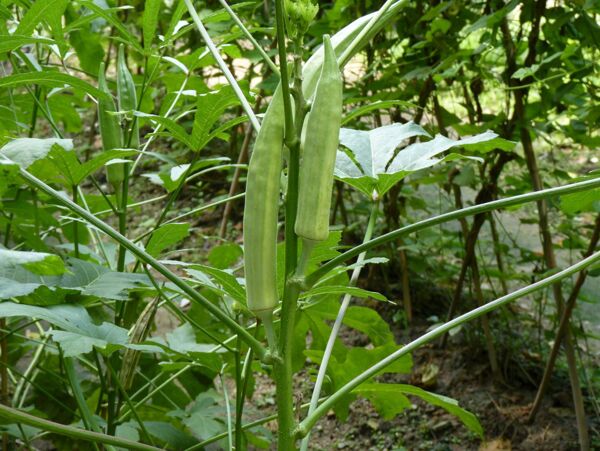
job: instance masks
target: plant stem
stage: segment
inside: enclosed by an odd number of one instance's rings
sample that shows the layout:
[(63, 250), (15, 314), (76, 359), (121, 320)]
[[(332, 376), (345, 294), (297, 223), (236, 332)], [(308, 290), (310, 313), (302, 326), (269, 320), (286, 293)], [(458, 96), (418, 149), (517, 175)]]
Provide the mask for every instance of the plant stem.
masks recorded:
[[(79, 258), (79, 246), (78, 221), (73, 221), (73, 238), (74, 252), (75, 258)], [(78, 186), (74, 185), (72, 188), (72, 199), (75, 204), (79, 203), (78, 202), (77, 196), (78, 194)]]
[(361, 384), (376, 375), (385, 368), (401, 357), (436, 339), (456, 327), (469, 321), (477, 318), (502, 306), (536, 291), (547, 287), (586, 268), (600, 260), (600, 251), (565, 269), (546, 278), (522, 288), (457, 317), (428, 332), (399, 349), (351, 380), (320, 405), (314, 412), (306, 417), (300, 424), (296, 432), (298, 437), (305, 437), (318, 420), (328, 412), (341, 398), (350, 393)]
[[(126, 236), (127, 228), (127, 210), (128, 196), (129, 176), (128, 163), (123, 163), (124, 180), (123, 178), (121, 189), (119, 193), (121, 197), (117, 200), (118, 216), (119, 233), (124, 236)], [(122, 244), (119, 248), (117, 267), (117, 272), (123, 272), (125, 268), (126, 249)]]
[(295, 134), (294, 121), (290, 93), (290, 89), (287, 59), (287, 50), (285, 32), (285, 25), (283, 0), (275, 0), (276, 22), (276, 32), (280, 71), (280, 82), (282, 87), (285, 117), (285, 141), (288, 148), (295, 147), (295, 142), (299, 137)]
[(72, 438), (77, 439), (117, 446), (128, 449), (146, 451), (156, 451), (161, 449), (155, 447), (117, 437), (91, 431), (88, 431), (39, 418), (16, 409), (0, 405), (0, 417), (10, 422), (27, 425), (47, 431)]
[[(69, 357), (63, 357), (63, 363), (66, 375), (81, 416), (81, 418), (86, 428), (97, 433), (101, 432), (99, 427), (94, 417), (87, 404), (76, 373), (74, 365), (73, 358)], [(98, 449), (97, 445), (94, 444), (95, 448)], [(111, 445), (110, 450), (114, 450)]]
[(297, 302), (300, 291), (299, 286), (293, 283), (288, 283), (285, 290), (281, 318), (281, 327), (280, 352), (281, 360), (274, 363), (274, 370), (276, 386), (278, 421), (278, 450), (292, 451), (296, 450), (296, 439), (294, 435), (295, 426), (292, 371), (292, 364), (293, 334), (297, 309)]
[(494, 210), (549, 198), (587, 190), (600, 187), (600, 177), (589, 180), (532, 192), (507, 198), (475, 205), (462, 209), (449, 212), (426, 219), (392, 231), (353, 248), (332, 259), (306, 277), (306, 285), (313, 286), (320, 278), (339, 265), (363, 252), (397, 239), (399, 237), (450, 221)]
[[(317, 407), (323, 383), (324, 382), (329, 361), (331, 357), (334, 345), (352, 296), (347, 293), (343, 299), (329, 337), (321, 362), (312, 394), (309, 408), (308, 415), (312, 414)], [(367, 228), (364, 237), (363, 242), (368, 242), (372, 236), (379, 208), (379, 202), (375, 201), (372, 206)], [(362, 252), (357, 259), (357, 265), (353, 271), (350, 281), (350, 286), (355, 286), (363, 266), (360, 265), (366, 256), (366, 252)], [(301, 451), (308, 450), (310, 434), (307, 434), (302, 441), (301, 446)]]

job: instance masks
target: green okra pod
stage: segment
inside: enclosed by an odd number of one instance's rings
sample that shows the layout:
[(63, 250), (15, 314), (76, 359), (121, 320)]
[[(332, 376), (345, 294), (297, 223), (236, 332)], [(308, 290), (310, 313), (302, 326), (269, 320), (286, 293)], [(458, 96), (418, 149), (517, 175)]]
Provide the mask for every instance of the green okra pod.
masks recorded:
[(259, 317), (269, 316), (278, 304), (277, 281), (277, 252), (278, 216), (280, 197), (280, 181), (283, 159), (284, 129), (284, 116), (282, 90), (278, 87), (266, 112), (255, 142), (249, 164), (246, 187), (245, 207), (243, 224), (244, 236), (244, 263), (248, 308)]
[(324, 59), (323, 64), (310, 111), (305, 123), (302, 158), (299, 175), (298, 211), (295, 226), (295, 233), (306, 240), (321, 241), (327, 239), (329, 232), (329, 220), (334, 174), (335, 160), (339, 142), (339, 133), (342, 115), (342, 94), (343, 82), (329, 35), (324, 35)]

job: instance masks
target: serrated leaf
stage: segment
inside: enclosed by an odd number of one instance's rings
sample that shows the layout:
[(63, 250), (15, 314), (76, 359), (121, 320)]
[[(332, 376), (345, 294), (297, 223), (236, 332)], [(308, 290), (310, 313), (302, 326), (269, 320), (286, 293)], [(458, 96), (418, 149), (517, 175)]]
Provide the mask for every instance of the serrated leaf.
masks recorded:
[(148, 277), (144, 274), (113, 272), (108, 272), (101, 275), (83, 289), (82, 293), (88, 295), (96, 296), (102, 298), (124, 301), (128, 299), (127, 291), (143, 287), (151, 287), (152, 284)]
[(60, 17), (63, 13), (67, 4), (67, 0), (36, 0), (21, 19), (15, 33), (17, 35), (30, 35), (41, 21), (50, 19)]
[(213, 397), (211, 391), (199, 394), (194, 403), (188, 411), (183, 417), (183, 423), (191, 430), (194, 435), (200, 439), (205, 439), (213, 436), (223, 431), (226, 428), (220, 419), (223, 413), (223, 408), (217, 404), (215, 397)]
[(66, 84), (76, 90), (80, 90), (96, 98), (107, 98), (107, 94), (83, 80), (79, 78), (60, 72), (44, 71), (40, 72), (30, 72), (10, 75), (0, 78), (0, 88), (4, 88), (28, 85), (33, 85), (37, 84), (54, 88), (64, 88)]
[(15, 50), (25, 45), (36, 44), (53, 44), (56, 42), (53, 40), (48, 38), (28, 36), (22, 35), (9, 34), (9, 35), (0, 34), (0, 53), (2, 53)]
[(17, 317), (21, 316), (45, 320), (55, 326), (60, 327), (62, 331), (55, 330), (51, 332), (55, 341), (60, 343), (66, 356), (73, 356), (88, 352), (94, 347), (104, 350), (111, 345), (116, 349), (127, 344), (128, 340), (127, 330), (110, 323), (105, 322), (100, 325), (95, 325), (85, 308), (75, 305), (61, 305), (46, 307), (18, 304), (11, 302), (1, 302), (0, 307), (0, 317)]
[(144, 50), (148, 50), (151, 46), (157, 29), (159, 12), (162, 5), (162, 0), (146, 0), (144, 4), (143, 22), (142, 26), (143, 30)]
[(198, 95), (197, 105), (191, 137), (193, 145), (193, 150), (199, 151), (212, 139), (211, 132), (213, 127), (229, 107), (240, 104), (233, 89), (228, 85), (216, 91)]
[(163, 250), (177, 243), (189, 235), (189, 223), (172, 223), (170, 224), (166, 224), (161, 226), (153, 232), (149, 241), (146, 247), (147, 252), (154, 257), (158, 257)]
[(232, 299), (244, 304), (246, 304), (245, 290), (234, 275), (226, 271), (202, 265), (196, 265), (196, 264), (189, 268), (186, 268), (186, 272), (195, 280), (201, 284), (212, 289), (222, 295), (229, 295)]
[[(138, 52), (142, 55), (144, 53), (142, 48), (138, 41), (127, 29), (119, 19), (110, 13), (115, 9), (104, 8), (95, 2), (87, 0), (80, 0), (79, 4), (91, 10), (97, 15), (110, 23), (121, 36), (122, 39)], [(105, 2), (103, 6), (107, 6)]]
[(328, 294), (333, 294), (342, 295), (349, 294), (352, 296), (365, 299), (370, 298), (382, 301), (387, 301), (388, 299), (383, 295), (379, 293), (363, 289), (357, 287), (347, 286), (326, 285), (311, 288), (309, 291), (305, 292), (300, 297), (303, 298)]
[[(418, 387), (404, 384), (391, 384), (372, 383), (368, 384), (362, 384), (353, 391), (371, 400), (386, 419), (390, 419), (407, 407), (403, 405), (403, 400), (409, 395), (418, 397), (432, 405), (440, 407), (456, 417), (471, 431), (483, 438), (483, 429), (476, 416), (472, 413), (460, 407), (457, 401), (442, 395), (432, 393), (424, 390)], [(396, 409), (392, 400), (397, 400), (398, 404)]]

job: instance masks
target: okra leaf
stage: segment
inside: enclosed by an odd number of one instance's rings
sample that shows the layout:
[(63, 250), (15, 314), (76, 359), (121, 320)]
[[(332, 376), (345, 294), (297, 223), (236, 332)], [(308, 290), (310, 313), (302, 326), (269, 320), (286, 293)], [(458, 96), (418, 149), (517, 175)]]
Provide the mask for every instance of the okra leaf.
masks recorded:
[(15, 184), (18, 182), (19, 170), (19, 166), (15, 163), (2, 159), (0, 159), (0, 206), (2, 205), (1, 198), (4, 193), (8, 190), (10, 186)]
[(100, 275), (98, 278), (82, 289), (82, 294), (94, 296), (101, 298), (124, 301), (128, 300), (128, 291), (153, 286), (147, 275), (143, 274), (112, 272), (112, 271)]
[(188, 236), (190, 224), (186, 223), (173, 223), (167, 224), (161, 226), (153, 232), (149, 241), (145, 248), (147, 252), (154, 257), (158, 257), (163, 250), (175, 244)]
[[(342, 359), (339, 354), (333, 354), (328, 365), (327, 372), (332, 382), (331, 393), (340, 388), (352, 379), (396, 350), (401, 347), (392, 343), (370, 349), (359, 347), (350, 348)], [(396, 362), (382, 371), (380, 374), (389, 373), (400, 373), (405, 374), (410, 373), (412, 366), (412, 356), (406, 355)], [(343, 420), (347, 417), (349, 406), (356, 396), (355, 392), (343, 397), (339, 403), (334, 406), (334, 410), (337, 416)], [(305, 351), (305, 355), (315, 362), (320, 363), (323, 355), (323, 351), (317, 351), (309, 350)]]
[(245, 305), (246, 301), (245, 289), (234, 275), (226, 271), (202, 265), (195, 264), (190, 267), (186, 268), (186, 272), (196, 281), (206, 287), (211, 289), (221, 295), (227, 295), (233, 299)]
[(83, 6), (89, 9), (112, 25), (118, 32), (126, 43), (142, 55), (144, 52), (138, 41), (138, 39), (133, 36), (122, 23), (121, 20), (111, 14), (115, 9), (101, 7), (93, 1), (86, 0), (82, 0), (78, 2)]
[(121, 273), (113, 272), (102, 266), (77, 259), (68, 259), (68, 266), (56, 255), (32, 252), (6, 250), (0, 249), (0, 299), (9, 299), (15, 297), (28, 304), (45, 305), (62, 303), (66, 294), (79, 294), (118, 300), (126, 300), (128, 291), (136, 289), (148, 289), (152, 286), (147, 276), (141, 274)]
[(191, 137), (193, 146), (192, 149), (198, 151), (205, 147), (215, 135), (210, 132), (223, 114), (228, 108), (240, 104), (232, 87), (228, 85), (218, 90), (198, 95), (197, 105)]
[[(458, 158), (474, 158), (455, 154), (451, 154), (439, 159), (438, 155), (454, 147), (467, 147), (472, 151), (479, 144), (499, 139), (495, 133), (488, 131), (471, 137), (455, 140), (439, 135), (431, 140), (412, 144), (398, 151), (397, 147), (407, 140), (419, 136), (430, 136), (419, 126), (411, 122), (404, 124), (393, 124), (368, 131), (345, 129), (340, 129), (340, 144), (350, 152), (338, 151), (335, 172), (336, 177), (370, 197), (374, 190), (381, 196), (399, 181), (410, 173), (433, 166), (445, 160), (449, 161)], [(506, 147), (507, 143), (504, 139), (498, 145)]]
[(472, 413), (460, 407), (457, 401), (442, 395), (432, 393), (411, 385), (399, 384), (368, 383), (360, 385), (353, 392), (365, 397), (370, 400), (385, 419), (391, 419), (411, 404), (405, 405), (406, 395), (415, 396), (432, 405), (440, 407), (456, 417), (471, 431), (483, 438), (483, 429), (476, 416)]
[(53, 145), (49, 153), (43, 158), (38, 160), (31, 167), (30, 172), (45, 181), (55, 182), (69, 188), (78, 185), (88, 176), (92, 173), (101, 168), (108, 162), (115, 159), (119, 159), (136, 154), (136, 150), (118, 149), (114, 149), (103, 152), (85, 163), (80, 163), (75, 152), (71, 150), (67, 150), (59, 145)]
[(144, 48), (147, 52), (151, 48), (152, 42), (154, 38), (158, 23), (158, 17), (162, 4), (162, 0), (147, 0), (144, 4), (143, 22), (142, 26), (143, 30), (143, 38)]
[(60, 305), (44, 307), (6, 302), (1, 302), (0, 307), (0, 317), (19, 317), (34, 318), (47, 321), (53, 325), (62, 329), (51, 331), (54, 341), (60, 344), (66, 356), (74, 356), (90, 352), (94, 347), (110, 352), (127, 344), (128, 340), (127, 330), (110, 323), (103, 322), (100, 326), (94, 323), (84, 307), (76, 305)]
[(340, 295), (349, 294), (355, 297), (366, 299), (370, 298), (382, 301), (387, 301), (388, 299), (383, 295), (379, 293), (355, 287), (347, 286), (342, 286), (327, 285), (315, 287), (306, 292), (301, 295), (301, 298), (306, 298), (326, 294), (335, 294)]
[(79, 78), (63, 73), (54, 71), (43, 71), (39, 72), (31, 72), (15, 74), (0, 78), (0, 88), (4, 88), (28, 85), (41, 85), (56, 88), (64, 88), (66, 84), (76, 90), (80, 90), (96, 98), (107, 98), (107, 94), (83, 80)]
[(56, 42), (53, 40), (48, 38), (28, 36), (22, 35), (8, 35), (2, 34), (0, 37), (0, 53), (2, 53), (15, 50), (25, 45), (34, 44), (53, 44)]
[(19, 164), (25, 170), (36, 161), (45, 158), (54, 146), (57, 145), (68, 151), (73, 149), (73, 142), (69, 139), (48, 138), (44, 139), (36, 138), (18, 138), (9, 142), (0, 149), (0, 153), (15, 163)]
[(213, 247), (208, 255), (208, 260), (212, 267), (223, 270), (231, 267), (238, 262), (243, 255), (243, 248), (238, 244), (230, 242), (231, 243), (226, 243)]
[(20, 21), (15, 33), (17, 35), (31, 35), (38, 24), (44, 20), (53, 20), (59, 18), (63, 13), (67, 5), (67, 0), (37, 0), (31, 4), (31, 6)]

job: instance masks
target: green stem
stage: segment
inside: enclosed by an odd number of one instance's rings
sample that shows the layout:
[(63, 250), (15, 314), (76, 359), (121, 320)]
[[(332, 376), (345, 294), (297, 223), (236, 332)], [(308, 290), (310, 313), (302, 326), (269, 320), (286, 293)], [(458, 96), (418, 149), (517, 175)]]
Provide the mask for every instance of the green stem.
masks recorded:
[(292, 354), (293, 346), (295, 318), (297, 310), (297, 302), (300, 291), (298, 284), (288, 282), (285, 290), (281, 316), (281, 329), (280, 352), (281, 360), (277, 360), (274, 364), (274, 372), (276, 384), (276, 391), (278, 415), (278, 449), (292, 451), (296, 450), (296, 440), (294, 434), (295, 424), (293, 391)]
[(237, 395), (239, 398), (239, 406), (236, 415), (236, 427), (235, 431), (236, 435), (236, 450), (242, 450), (243, 426), (242, 422), (243, 418), (243, 411), (245, 398), (248, 386), (248, 383), (252, 373), (252, 366), (253, 354), (251, 349), (248, 349), (241, 372), (242, 378), (241, 384), (237, 386), (240, 391)]
[[(118, 388), (121, 395), (124, 399), (132, 414), (135, 420), (139, 426), (145, 440), (154, 445), (152, 438), (144, 424), (144, 423), (139, 416), (131, 401), (131, 400), (126, 391), (120, 382), (118, 375), (111, 364), (109, 360), (106, 360), (107, 366), (113, 379)], [(115, 412), (118, 412), (118, 406)]]
[(480, 204), (446, 213), (414, 223), (387, 233), (360, 245), (332, 259), (307, 276), (306, 284), (311, 287), (322, 277), (334, 268), (368, 250), (395, 240), (403, 236), (446, 222), (490, 211), (544, 199), (588, 190), (600, 187), (600, 177), (589, 180), (547, 189)]
[[(120, 193), (120, 199), (118, 199), (118, 212), (119, 210), (118, 221), (119, 233), (124, 236), (126, 236), (127, 228), (127, 210), (128, 196), (129, 176), (128, 163), (123, 163), (124, 180), (123, 178)], [(119, 248), (117, 267), (117, 272), (123, 272), (125, 268), (126, 249), (122, 244)]]
[[(102, 432), (87, 404), (76, 374), (73, 359), (70, 357), (64, 357), (63, 362), (68, 381), (71, 388), (79, 410), (80, 411), (82, 420), (87, 429), (91, 430), (97, 433)], [(97, 445), (94, 444), (95, 448), (98, 449)], [(110, 449), (114, 451), (114, 448), (110, 447)]]
[(268, 345), (272, 353), (278, 353), (278, 345), (276, 335), (274, 331), (273, 322), (273, 313), (272, 309), (267, 311), (263, 311), (256, 314), (263, 324), (264, 327)]
[(275, 0), (277, 45), (278, 49), (281, 83), (283, 95), (285, 118), (285, 141), (289, 149), (295, 147), (295, 143), (299, 137), (295, 134), (294, 123), (294, 119), (291, 101), (288, 69), (287, 60), (287, 50), (285, 32), (284, 9), (283, 0)]
[(124, 247), (137, 257), (157, 271), (176, 286), (192, 300), (199, 304), (221, 321), (224, 325), (242, 338), (254, 351), (259, 359), (263, 360), (266, 355), (266, 348), (247, 331), (218, 307), (199, 293), (152, 256), (115, 230), (107, 224), (97, 218), (92, 214), (66, 198), (42, 181), (27, 171), (21, 168), (20, 175), (34, 186), (49, 195), (58, 203), (64, 206), (106, 234)]
[[(73, 230), (74, 252), (75, 258), (79, 258), (79, 242), (78, 225), (78, 221), (73, 221)], [(78, 193), (78, 188), (75, 184), (72, 188), (72, 199), (75, 204), (79, 203), (77, 197)]]
[(454, 328), (488, 313), (506, 304), (539, 290), (547, 287), (586, 268), (600, 260), (600, 251), (565, 269), (548, 277), (468, 312), (430, 331), (399, 349), (351, 380), (320, 405), (314, 412), (306, 417), (300, 424), (296, 432), (298, 437), (305, 437), (318, 420), (323, 416), (342, 398), (350, 393), (361, 384), (373, 377), (398, 359), (443, 335)]
[(16, 409), (0, 405), (0, 417), (9, 422), (28, 425), (37, 428), (53, 433), (69, 437), (74, 439), (78, 439), (115, 446), (128, 449), (146, 451), (156, 451), (161, 449), (155, 447), (117, 437), (64, 425), (36, 417)]
[[(228, 432), (223, 432), (207, 439), (186, 449), (185, 451), (193, 451), (202, 449), (208, 445), (224, 438), (227, 437)], [(277, 419), (277, 414), (273, 414), (268, 416), (245, 424), (241, 426), (242, 430), (252, 429), (253, 428), (272, 421)], [(307, 403), (300, 405), (300, 409), (305, 409), (310, 405)], [(323, 401), (323, 399), (320, 400)]]
[[(311, 415), (317, 407), (320, 396), (322, 386), (325, 379), (327, 369), (330, 358), (332, 354), (334, 345), (352, 296), (347, 293), (343, 299), (329, 337), (318, 372), (317, 377), (311, 398), (308, 415)], [(363, 242), (367, 242), (370, 240), (374, 230), (379, 207), (379, 202), (375, 201), (372, 206), (368, 224), (364, 237)], [(355, 286), (363, 266), (360, 265), (366, 256), (366, 252), (362, 252), (358, 257), (357, 262), (358, 266), (353, 271), (350, 282), (350, 286)], [(304, 451), (308, 450), (309, 438), (309, 433), (304, 438), (301, 445), (301, 450)]]

